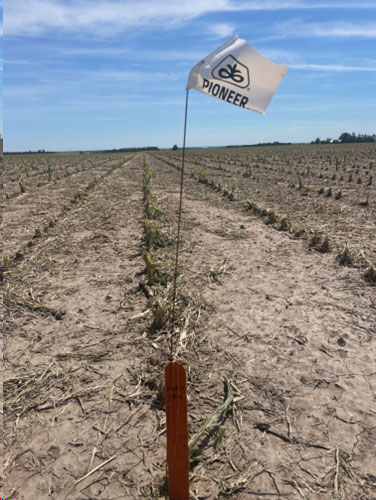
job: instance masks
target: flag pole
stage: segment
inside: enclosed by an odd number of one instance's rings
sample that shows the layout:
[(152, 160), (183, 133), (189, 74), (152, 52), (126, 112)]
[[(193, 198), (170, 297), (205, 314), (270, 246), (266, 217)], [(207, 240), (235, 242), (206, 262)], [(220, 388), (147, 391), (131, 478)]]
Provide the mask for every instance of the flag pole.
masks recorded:
[(188, 99), (189, 91), (187, 88), (186, 93), (185, 113), (184, 124), (183, 143), (182, 156), (181, 173), (180, 186), (180, 195), (179, 200), (178, 219), (177, 238), (176, 249), (175, 264), (173, 284), (173, 293), (172, 316), (172, 324), (171, 326), (172, 330), (170, 342), (170, 360), (172, 361), (174, 356), (173, 349), (174, 329), (176, 318), (176, 293), (177, 285), (178, 265), (180, 245), (181, 222), (182, 216), (182, 202), (183, 194), (184, 172), (186, 141), (187, 116), (188, 110)]
[(187, 389), (185, 368), (174, 359), (174, 331), (176, 319), (176, 295), (181, 228), (185, 154), (188, 102), (188, 88), (186, 94), (183, 144), (181, 170), (177, 236), (174, 277), (173, 282), (173, 296), (171, 330), (170, 347), (170, 360), (165, 370), (165, 394), (166, 416), (167, 449), (166, 464), (166, 478), (168, 486), (168, 495), (170, 500), (189, 500), (189, 461), (188, 438), (187, 409)]

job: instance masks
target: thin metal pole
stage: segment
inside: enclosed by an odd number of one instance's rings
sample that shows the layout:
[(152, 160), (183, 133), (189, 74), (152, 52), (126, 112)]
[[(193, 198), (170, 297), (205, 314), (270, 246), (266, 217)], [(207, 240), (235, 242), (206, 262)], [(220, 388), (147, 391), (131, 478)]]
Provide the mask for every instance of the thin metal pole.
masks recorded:
[(173, 289), (173, 295), (172, 318), (172, 329), (170, 343), (170, 355), (171, 361), (173, 358), (173, 342), (175, 321), (176, 307), (176, 292), (177, 286), (178, 264), (180, 245), (181, 222), (182, 216), (182, 203), (183, 195), (184, 173), (185, 152), (186, 140), (187, 117), (188, 107), (188, 96), (189, 90), (186, 90), (186, 101), (185, 108), (184, 129), (183, 144), (182, 157), (181, 176), (180, 187), (180, 194), (178, 216), (177, 242), (176, 247), (175, 268), (174, 272)]

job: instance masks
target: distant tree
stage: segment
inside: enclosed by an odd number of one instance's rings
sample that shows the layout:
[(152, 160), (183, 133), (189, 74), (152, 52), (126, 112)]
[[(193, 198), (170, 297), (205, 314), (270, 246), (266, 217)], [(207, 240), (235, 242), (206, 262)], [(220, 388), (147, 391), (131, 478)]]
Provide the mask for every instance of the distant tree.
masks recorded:
[(351, 143), (356, 142), (356, 137), (354, 133), (352, 134), (345, 132), (347, 133), (343, 133), (339, 136), (339, 140), (343, 143)]
[(321, 142), (320, 138), (316, 138), (315, 143), (316, 144), (320, 144)]
[(374, 133), (373, 135), (361, 134), (356, 135), (354, 132), (352, 134), (345, 132), (347, 133), (342, 133), (339, 137), (339, 141), (343, 143), (357, 143), (372, 142), (376, 142), (376, 136)]
[(178, 148), (179, 147), (175, 144), (172, 148), (173, 151), (176, 151)]

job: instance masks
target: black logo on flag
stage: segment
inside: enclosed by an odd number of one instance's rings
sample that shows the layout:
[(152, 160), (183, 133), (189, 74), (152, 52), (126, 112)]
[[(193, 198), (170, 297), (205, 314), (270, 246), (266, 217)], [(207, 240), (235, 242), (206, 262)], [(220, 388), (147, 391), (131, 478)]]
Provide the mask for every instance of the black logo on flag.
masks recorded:
[(249, 72), (248, 67), (241, 63), (234, 57), (234, 56), (230, 55), (225, 58), (212, 70), (212, 74), (213, 78), (226, 82), (241, 88), (247, 88), (250, 83)]

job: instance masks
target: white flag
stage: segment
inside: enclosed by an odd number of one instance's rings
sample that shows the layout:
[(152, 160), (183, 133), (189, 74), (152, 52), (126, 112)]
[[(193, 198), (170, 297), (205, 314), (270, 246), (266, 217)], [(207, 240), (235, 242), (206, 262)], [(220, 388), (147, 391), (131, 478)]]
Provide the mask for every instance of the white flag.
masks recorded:
[(267, 107), (281, 80), (287, 71), (289, 67), (277, 64), (269, 60), (260, 54), (245, 41), (235, 36), (193, 67), (190, 73), (186, 89), (188, 90), (192, 88), (198, 91), (241, 107), (264, 114)]

